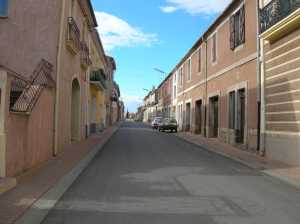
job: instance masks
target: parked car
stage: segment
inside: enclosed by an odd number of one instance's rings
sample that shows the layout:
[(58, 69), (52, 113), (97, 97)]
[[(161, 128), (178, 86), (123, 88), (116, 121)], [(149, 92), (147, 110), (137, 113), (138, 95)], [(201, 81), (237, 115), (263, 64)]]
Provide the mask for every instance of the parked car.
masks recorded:
[(178, 123), (177, 123), (176, 119), (172, 118), (164, 118), (159, 124), (158, 126), (158, 130), (161, 131), (167, 131), (165, 130), (173, 131), (177, 132), (178, 127)]
[(160, 117), (155, 117), (152, 122), (151, 124), (153, 129), (157, 129), (159, 124), (162, 120), (164, 118)]

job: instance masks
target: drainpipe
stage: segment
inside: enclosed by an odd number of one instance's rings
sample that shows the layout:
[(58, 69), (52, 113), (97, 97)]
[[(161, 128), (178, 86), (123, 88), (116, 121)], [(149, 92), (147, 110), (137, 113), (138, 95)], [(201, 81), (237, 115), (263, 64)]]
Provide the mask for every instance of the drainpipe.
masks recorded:
[(65, 10), (66, 0), (62, 0), (61, 19), (60, 23), (59, 40), (57, 57), (56, 65), (57, 63), (56, 70), (57, 70), (56, 83), (55, 103), (54, 122), (54, 143), (53, 156), (56, 156), (58, 152), (58, 129), (59, 105), (59, 96), (60, 90), (59, 92), (60, 84), (61, 70), (62, 46), (63, 42), (64, 44), (63, 38), (64, 40), (63, 35), (65, 19)]
[(258, 153), (261, 153), (261, 117), (262, 113), (261, 108), (261, 84), (261, 53), (260, 36), (259, 38), (260, 32), (260, 0), (255, 1), (257, 5), (256, 9), (257, 27), (257, 73), (257, 88), (256, 86), (257, 92), (257, 146), (256, 148)]
[(208, 93), (207, 95), (208, 90), (207, 87), (207, 72), (208, 68), (207, 70), (208, 65), (207, 60), (208, 62), (207, 58), (208, 54), (207, 49), (207, 41), (203, 36), (202, 41), (204, 44), (205, 42), (205, 103), (204, 107), (205, 111), (204, 116), (204, 136), (207, 137), (208, 137), (207, 128), (207, 113), (208, 101), (207, 97)]

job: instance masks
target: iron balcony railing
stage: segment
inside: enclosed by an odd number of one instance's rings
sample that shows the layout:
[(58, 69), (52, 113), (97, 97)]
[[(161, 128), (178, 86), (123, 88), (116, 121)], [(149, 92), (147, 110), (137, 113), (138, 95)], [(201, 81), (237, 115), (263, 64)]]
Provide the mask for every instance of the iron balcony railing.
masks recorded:
[(267, 30), (286, 17), (292, 13), (296, 10), (300, 8), (300, 0), (273, 0), (268, 4), (264, 7), (264, 8), (260, 10), (260, 29), (261, 33), (265, 32)]
[(96, 71), (92, 71), (90, 75), (90, 81), (93, 82), (99, 82), (104, 89), (107, 89), (106, 77), (103, 70), (101, 69), (100, 69)]
[(27, 113), (31, 112), (40, 95), (42, 91), (45, 87), (54, 88), (54, 81), (51, 76), (52, 70), (52, 65), (48, 62), (42, 59), (38, 66), (34, 72), (30, 80), (28, 80), (20, 76), (13, 75), (11, 83), (10, 98), (10, 111), (15, 112)]
[(81, 64), (83, 68), (86, 68), (92, 64), (92, 62), (90, 58), (89, 49), (87, 45), (83, 40), (81, 43)]
[(76, 54), (81, 48), (80, 37), (80, 31), (73, 17), (68, 17), (67, 22), (67, 38), (66, 36), (67, 41), (67, 45), (69, 49), (70, 50), (74, 53)]

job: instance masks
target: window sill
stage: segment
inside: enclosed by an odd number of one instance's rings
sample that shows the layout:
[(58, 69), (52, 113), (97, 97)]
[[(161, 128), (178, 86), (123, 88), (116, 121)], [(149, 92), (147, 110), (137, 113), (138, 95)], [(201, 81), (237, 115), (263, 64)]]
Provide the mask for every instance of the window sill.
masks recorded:
[(217, 61), (213, 62), (211, 62), (212, 67), (213, 66), (216, 66), (217, 65)]
[(242, 50), (243, 49), (245, 44), (243, 44), (245, 43), (241, 44), (233, 49), (233, 52), (236, 53)]

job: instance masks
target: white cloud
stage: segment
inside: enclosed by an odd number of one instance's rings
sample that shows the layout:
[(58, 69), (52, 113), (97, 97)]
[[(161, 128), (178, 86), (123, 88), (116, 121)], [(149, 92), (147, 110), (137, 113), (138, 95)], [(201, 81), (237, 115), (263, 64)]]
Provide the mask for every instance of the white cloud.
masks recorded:
[(166, 6), (164, 7), (160, 7), (161, 10), (166, 13), (172, 13), (178, 10), (179, 9), (173, 6)]
[(95, 12), (96, 17), (99, 24), (98, 32), (99, 32), (105, 49), (109, 51), (117, 47), (122, 47), (145, 46), (151, 46), (153, 43), (158, 41), (157, 34), (147, 33), (143, 32), (141, 29), (130, 25), (130, 24), (123, 20), (113, 15), (103, 12)]
[(193, 15), (198, 14), (203, 14), (208, 15), (218, 13), (219, 13), (233, 0), (166, 0), (166, 6), (160, 8), (163, 12), (168, 13), (174, 12), (178, 10), (183, 10)]

